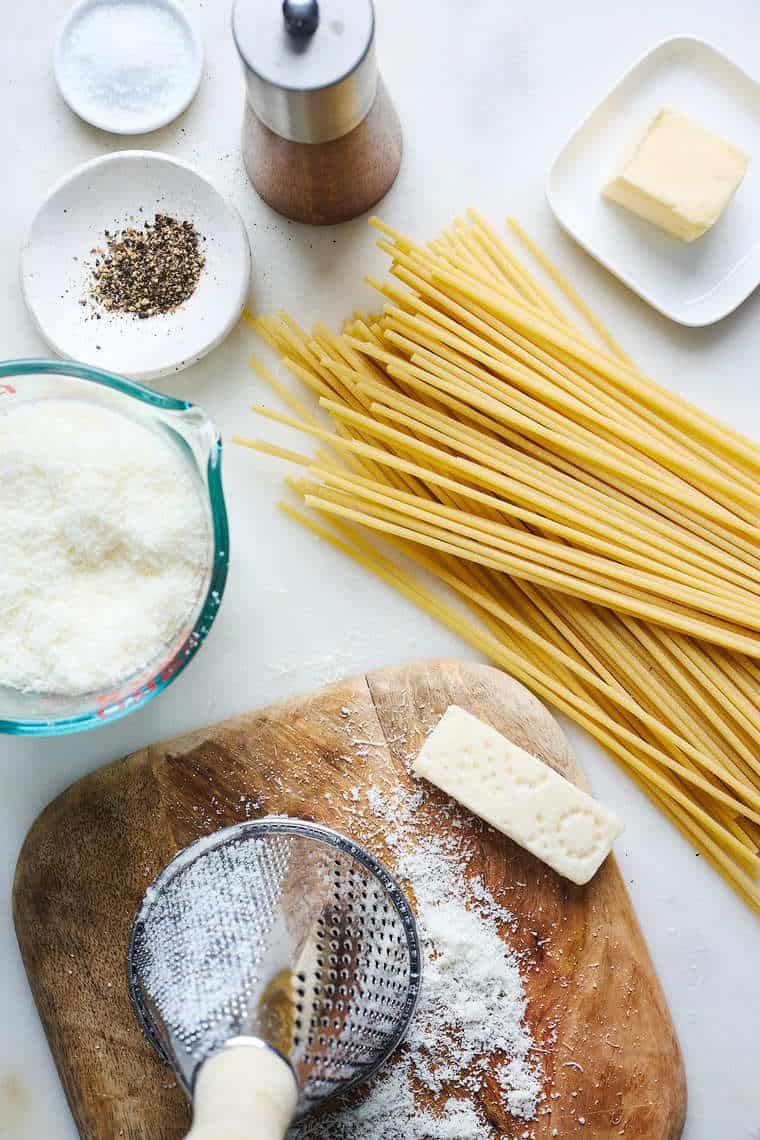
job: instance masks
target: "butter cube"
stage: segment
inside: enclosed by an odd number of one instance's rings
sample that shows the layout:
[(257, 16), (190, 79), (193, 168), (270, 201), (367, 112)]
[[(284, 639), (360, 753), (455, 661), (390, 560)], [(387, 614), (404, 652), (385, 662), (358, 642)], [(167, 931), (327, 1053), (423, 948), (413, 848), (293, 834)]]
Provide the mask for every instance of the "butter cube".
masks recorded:
[(456, 706), (450, 706), (423, 746), (413, 766), (415, 774), (426, 779), (574, 883), (585, 884), (596, 873), (623, 827), (618, 817), (535, 756), (528, 753), (471, 714)]
[(677, 110), (666, 106), (659, 110), (629, 147), (621, 163), (602, 191), (606, 197), (685, 242), (691, 242), (706, 232), (720, 217), (741, 183), (748, 164), (748, 157), (736, 147)]

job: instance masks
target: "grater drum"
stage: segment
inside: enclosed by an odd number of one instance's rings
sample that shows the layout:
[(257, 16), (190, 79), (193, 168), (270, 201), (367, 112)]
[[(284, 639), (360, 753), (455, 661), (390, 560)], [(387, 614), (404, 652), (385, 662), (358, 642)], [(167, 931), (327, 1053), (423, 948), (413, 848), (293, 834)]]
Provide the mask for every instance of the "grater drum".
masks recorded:
[(144, 1031), (193, 1102), (192, 1140), (280, 1140), (293, 1119), (372, 1075), (402, 1040), (416, 1007), (421, 975), (421, 950), (414, 917), (400, 886), (375, 858), (351, 840), (325, 827), (286, 818), (271, 817), (239, 824), (199, 840), (177, 854), (149, 888), (132, 927), (128, 966), (130, 993)]

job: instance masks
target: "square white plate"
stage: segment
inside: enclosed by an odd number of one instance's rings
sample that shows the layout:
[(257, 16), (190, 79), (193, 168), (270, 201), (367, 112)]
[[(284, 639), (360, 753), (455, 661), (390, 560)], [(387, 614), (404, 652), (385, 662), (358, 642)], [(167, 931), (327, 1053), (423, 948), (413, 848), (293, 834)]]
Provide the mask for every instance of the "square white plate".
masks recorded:
[[(760, 84), (707, 42), (682, 35), (663, 42), (639, 60), (573, 134), (552, 167), (547, 186), (548, 201), (561, 225), (595, 258), (661, 313), (683, 325), (700, 326), (720, 320), (742, 303), (760, 282)], [(702, 237), (687, 245), (601, 196), (602, 187), (634, 132), (665, 103), (673, 105), (743, 149), (751, 158), (745, 179), (719, 222)]]

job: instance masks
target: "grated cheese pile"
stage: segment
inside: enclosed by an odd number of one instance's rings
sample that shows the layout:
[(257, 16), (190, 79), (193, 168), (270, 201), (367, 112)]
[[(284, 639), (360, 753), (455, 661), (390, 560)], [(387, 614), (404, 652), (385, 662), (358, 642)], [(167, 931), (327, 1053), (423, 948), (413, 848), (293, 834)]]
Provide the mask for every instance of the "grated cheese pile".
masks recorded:
[[(385, 837), (395, 857), (397, 873), (414, 891), (425, 962), (421, 1001), (405, 1046), (373, 1083), (367, 1097), (355, 1106), (304, 1120), (289, 1133), (291, 1140), (414, 1140), (486, 1140), (496, 1134), (479, 1107), (479, 1094), (495, 1079), (507, 1110), (520, 1121), (535, 1120), (544, 1079), (534, 1042), (525, 1024), (526, 1000), (518, 959), (500, 937), (500, 929), (513, 926), (513, 916), (493, 899), (482, 880), (468, 876), (463, 845), (437, 835), (412, 838), (411, 821), (427, 793), (421, 787), (413, 794), (395, 793), (391, 799), (373, 786), (366, 795), (372, 812), (384, 821)], [(422, 1112), (415, 1102), (415, 1091), (425, 1092), (438, 1108)], [(494, 1070), (490, 1057), (500, 1053), (507, 1059)]]
[(197, 601), (208, 560), (208, 529), (199, 490), (178, 454), (152, 430), (117, 413), (84, 401), (55, 398), (24, 404), (0, 417), (0, 684), (21, 690), (64, 695), (84, 694), (112, 686), (155, 660), (188, 620)]

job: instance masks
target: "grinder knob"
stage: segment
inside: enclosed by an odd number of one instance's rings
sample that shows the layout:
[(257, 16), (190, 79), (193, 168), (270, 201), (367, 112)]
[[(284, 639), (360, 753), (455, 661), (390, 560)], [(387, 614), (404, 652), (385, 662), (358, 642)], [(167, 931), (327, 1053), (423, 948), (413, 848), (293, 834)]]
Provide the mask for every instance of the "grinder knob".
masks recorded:
[(291, 35), (303, 37), (312, 35), (316, 30), (319, 23), (319, 7), (318, 0), (284, 0), (282, 7), (285, 23), (288, 31)]

